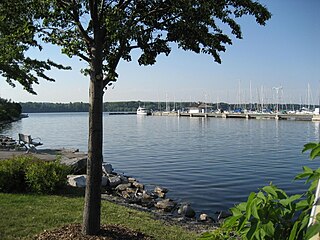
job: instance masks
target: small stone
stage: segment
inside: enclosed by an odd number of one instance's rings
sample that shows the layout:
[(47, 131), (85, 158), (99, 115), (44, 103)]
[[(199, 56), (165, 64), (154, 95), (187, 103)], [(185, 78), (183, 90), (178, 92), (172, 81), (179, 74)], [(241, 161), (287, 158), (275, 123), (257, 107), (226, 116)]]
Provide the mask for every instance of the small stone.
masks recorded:
[(202, 221), (208, 221), (209, 220), (209, 216), (207, 214), (203, 213), (201, 213), (199, 217), (199, 220)]
[(122, 184), (126, 184), (129, 183), (128, 178), (126, 176), (122, 175), (120, 175), (121, 181)]
[(102, 170), (105, 175), (111, 174), (113, 171), (112, 165), (109, 163), (104, 163), (102, 166)]
[(165, 198), (165, 196), (168, 191), (168, 189), (158, 186), (156, 186), (154, 190), (154, 192), (159, 196), (157, 197), (164, 198)]
[[(132, 186), (129, 187), (125, 190), (129, 193), (135, 193), (136, 192), (136, 188), (132, 188)], [(131, 183), (130, 182), (130, 184), (131, 184)]]
[(131, 198), (131, 194), (130, 194), (126, 191), (122, 191), (121, 193), (122, 197), (126, 199)]
[(185, 217), (192, 218), (195, 216), (195, 211), (193, 210), (189, 204), (185, 204), (185, 205), (180, 206), (178, 210), (178, 214), (184, 215)]
[(86, 175), (69, 175), (67, 176), (68, 180), (68, 184), (71, 186), (75, 187), (79, 187), (81, 188), (86, 186)]
[(113, 176), (115, 177), (110, 177), (108, 178), (109, 182), (109, 186), (112, 188), (114, 188), (118, 186), (118, 185), (122, 183), (121, 180), (120, 176)]
[(129, 177), (128, 180), (130, 183), (136, 182), (136, 179), (131, 177)]
[(154, 190), (154, 192), (158, 193), (156, 192), (162, 192), (167, 193), (169, 190), (166, 188), (158, 186), (156, 186)]
[(176, 203), (170, 199), (166, 199), (161, 201), (160, 201), (155, 204), (155, 207), (159, 209), (161, 209), (167, 212), (169, 212), (173, 210), (173, 209), (176, 205)]
[(115, 190), (119, 191), (123, 191), (128, 189), (127, 188), (131, 187), (131, 184), (119, 184), (115, 189)]
[(104, 176), (102, 176), (102, 179), (101, 186), (104, 187), (108, 185), (108, 178)]
[(134, 183), (132, 185), (137, 188), (143, 190), (144, 189), (144, 185), (140, 183), (136, 182), (132, 182)]

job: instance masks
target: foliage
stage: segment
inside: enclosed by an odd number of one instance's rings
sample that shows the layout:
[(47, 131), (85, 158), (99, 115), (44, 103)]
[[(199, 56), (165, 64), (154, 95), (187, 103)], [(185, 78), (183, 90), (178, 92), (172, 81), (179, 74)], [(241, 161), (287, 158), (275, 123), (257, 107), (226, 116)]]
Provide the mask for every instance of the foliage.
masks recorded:
[(22, 192), (26, 191), (27, 187), (27, 185), (25, 179), (25, 170), (27, 162), (32, 159), (26, 158), (13, 158), (15, 159), (1, 160), (0, 163), (0, 192)]
[(0, 192), (24, 192), (47, 193), (53, 193), (58, 189), (66, 184), (67, 179), (67, 175), (70, 170), (67, 166), (60, 164), (59, 161), (52, 161), (48, 162), (37, 159), (30, 157), (16, 157), (16, 158), (5, 160), (0, 161)]
[[(282, 190), (271, 184), (262, 188), (258, 193), (251, 193), (246, 202), (241, 203), (230, 209), (232, 216), (226, 219), (221, 228), (210, 233), (204, 233), (200, 239), (249, 239), (247, 240), (255, 239), (279, 239), (288, 240), (309, 239), (316, 234), (320, 232), (320, 213), (316, 217), (315, 222), (310, 228), (308, 225), (310, 217), (310, 213), (314, 203), (315, 197), (314, 191), (320, 178), (320, 168), (313, 170), (305, 166), (302, 173), (298, 174), (295, 178), (297, 180), (307, 178), (306, 183), (310, 183), (310, 186), (304, 194), (300, 194), (289, 196)], [(309, 143), (304, 146), (303, 152), (311, 149), (310, 156), (312, 160), (319, 155), (320, 143)], [(230, 236), (231, 233), (236, 235)]]
[(13, 1), (7, 0), (1, 0), (0, 5), (0, 76), (2, 75), (11, 86), (15, 87), (13, 80), (17, 81), (29, 92), (35, 94), (32, 85), (34, 83), (38, 84), (38, 77), (50, 81), (55, 81), (44, 73), (54, 67), (60, 69), (70, 69), (70, 67), (64, 67), (49, 60), (44, 61), (35, 59), (25, 56), (26, 51), (31, 47), (34, 48), (42, 49), (36, 39), (36, 29), (33, 27), (35, 18), (39, 17), (41, 7), (40, 1), (26, 0)]
[(0, 121), (10, 121), (16, 118), (20, 118), (19, 117), (22, 111), (22, 108), (20, 104), (18, 103), (12, 102), (5, 99), (0, 98)]
[(70, 171), (70, 168), (62, 164), (58, 161), (38, 161), (27, 166), (25, 174), (26, 174), (26, 180), (29, 188), (31, 192), (40, 193), (53, 193), (58, 189), (66, 185), (67, 181), (67, 176)]

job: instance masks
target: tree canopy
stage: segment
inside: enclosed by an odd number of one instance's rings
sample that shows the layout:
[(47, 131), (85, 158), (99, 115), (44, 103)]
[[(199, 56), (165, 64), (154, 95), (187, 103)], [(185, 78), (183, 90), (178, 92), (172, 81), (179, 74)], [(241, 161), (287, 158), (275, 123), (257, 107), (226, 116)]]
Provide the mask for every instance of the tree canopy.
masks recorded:
[(25, 0), (19, 1), (12, 1), (4, 0), (0, 2), (0, 76), (2, 75), (11, 86), (15, 87), (14, 81), (18, 81), (28, 92), (36, 94), (31, 84), (39, 84), (39, 77), (50, 81), (54, 81), (54, 79), (48, 76), (45, 71), (55, 67), (62, 69), (70, 69), (70, 67), (64, 67), (50, 60), (42, 61), (26, 56), (27, 50), (31, 47), (36, 47), (41, 51), (42, 47), (36, 39), (37, 35), (36, 29), (34, 26), (35, 22), (40, 16), (38, 15), (40, 9), (34, 1)]

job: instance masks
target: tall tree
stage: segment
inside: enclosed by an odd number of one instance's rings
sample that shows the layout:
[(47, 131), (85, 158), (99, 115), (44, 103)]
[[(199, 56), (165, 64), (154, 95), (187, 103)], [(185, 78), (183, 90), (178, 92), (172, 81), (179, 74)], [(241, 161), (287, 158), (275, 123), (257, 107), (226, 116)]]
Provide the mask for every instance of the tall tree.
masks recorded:
[[(116, 81), (118, 76), (117, 69), (120, 60), (131, 61), (131, 52), (135, 49), (140, 49), (140, 55), (138, 59), (139, 65), (150, 65), (156, 63), (156, 57), (161, 54), (169, 55), (171, 50), (170, 43), (176, 44), (181, 49), (211, 55), (216, 62), (221, 63), (219, 52), (226, 51), (226, 45), (232, 44), (232, 40), (223, 30), (226, 24), (236, 38), (242, 38), (240, 26), (235, 20), (244, 15), (252, 15), (259, 25), (263, 25), (271, 16), (267, 9), (257, 1), (247, 0), (111, 0), (19, 0), (23, 3), (29, 2), (33, 19), (32, 24), (22, 31), (26, 33), (32, 29), (32, 34), (36, 34), (38, 39), (61, 47), (63, 53), (70, 57), (76, 56), (88, 63), (88, 68), (83, 70), (83, 73), (89, 75), (90, 81), (89, 97), (90, 96), (87, 181), (83, 222), (83, 234), (96, 234), (100, 228), (100, 212), (101, 196), (100, 187), (102, 174), (101, 167), (103, 159), (102, 150), (102, 112), (104, 91)], [(8, 75), (8, 79), (16, 79), (16, 76)], [(20, 40), (13, 46), (19, 46)]]

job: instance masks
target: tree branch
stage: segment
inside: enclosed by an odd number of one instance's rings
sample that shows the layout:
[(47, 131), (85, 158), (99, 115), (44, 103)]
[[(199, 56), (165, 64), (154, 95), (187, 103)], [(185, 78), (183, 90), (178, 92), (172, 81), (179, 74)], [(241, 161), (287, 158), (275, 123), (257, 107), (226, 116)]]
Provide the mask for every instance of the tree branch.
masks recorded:
[(76, 6), (76, 4), (75, 0), (73, 0), (72, 11), (71, 15), (72, 15), (77, 26), (81, 34), (84, 38), (87, 43), (90, 44), (92, 43), (93, 39), (88, 35), (86, 31), (83, 27), (80, 21), (80, 19), (78, 9)]

